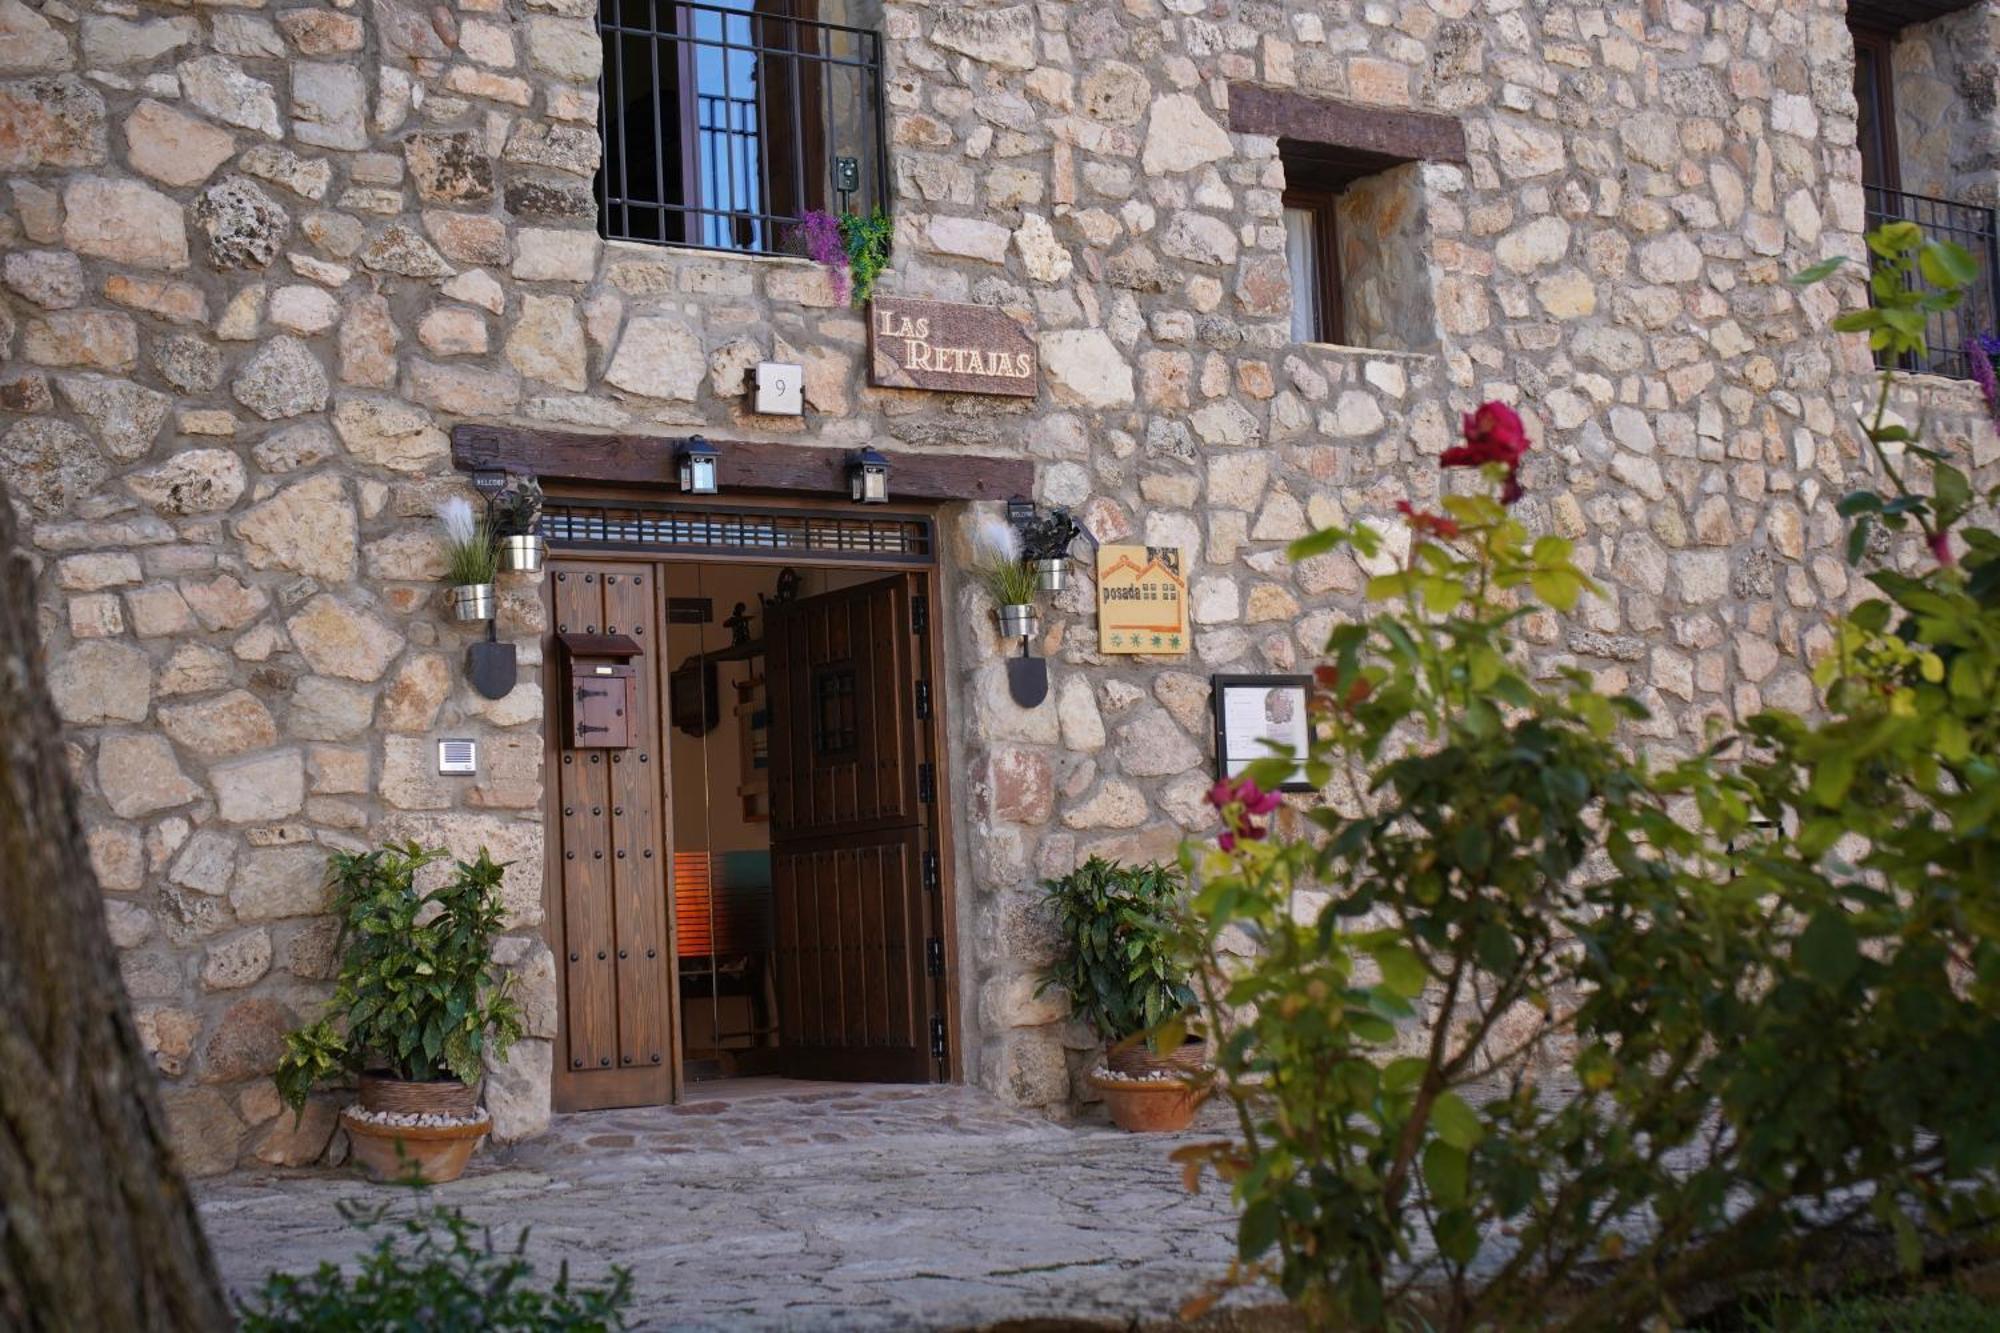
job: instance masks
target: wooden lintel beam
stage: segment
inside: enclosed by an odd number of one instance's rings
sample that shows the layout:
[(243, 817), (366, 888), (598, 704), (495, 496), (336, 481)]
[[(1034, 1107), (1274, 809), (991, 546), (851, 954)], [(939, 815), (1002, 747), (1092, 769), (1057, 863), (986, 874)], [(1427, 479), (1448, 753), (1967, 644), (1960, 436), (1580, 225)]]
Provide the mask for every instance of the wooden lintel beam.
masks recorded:
[(1356, 105), (1238, 81), (1229, 86), (1230, 129), (1399, 161), (1466, 162), (1467, 151), (1463, 126), (1457, 119), (1433, 113)]
[[(463, 423), (452, 427), (453, 461), (460, 470), (501, 469), (553, 481), (673, 487), (676, 475), (675, 455), (684, 438), (552, 431), (512, 426)], [(730, 441), (708, 437), (719, 451), (718, 484), (723, 490), (847, 496), (849, 449), (759, 441)], [(1001, 500), (1033, 494), (1034, 472), (1031, 460), (971, 454), (921, 454), (883, 451), (890, 465), (890, 494), (897, 500)]]

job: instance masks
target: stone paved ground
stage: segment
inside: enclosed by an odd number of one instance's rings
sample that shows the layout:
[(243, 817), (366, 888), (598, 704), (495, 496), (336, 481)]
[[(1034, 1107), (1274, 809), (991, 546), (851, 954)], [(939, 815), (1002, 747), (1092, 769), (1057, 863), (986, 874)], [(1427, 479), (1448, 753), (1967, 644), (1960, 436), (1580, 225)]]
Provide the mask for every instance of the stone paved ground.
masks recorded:
[[(634, 1271), (640, 1327), (685, 1329), (932, 1329), (1057, 1315), (1121, 1325), (1167, 1312), (1227, 1265), (1234, 1244), (1230, 1207), (1214, 1190), (1189, 1197), (1167, 1156), (1180, 1137), (1125, 1135), (1098, 1121), (1062, 1126), (1010, 1108), (973, 1088), (820, 1088), (767, 1084), (674, 1107), (559, 1117), (549, 1137), (477, 1159), (464, 1180), (437, 1189), (437, 1198), (497, 1227), (533, 1224), (536, 1256), (548, 1273), (564, 1258), (583, 1276), (623, 1263)], [(305, 1268), (360, 1248), (335, 1212), (336, 1200), (380, 1196), (348, 1172), (258, 1172), (233, 1175), (201, 1189), (204, 1217), (228, 1284), (241, 1292), (274, 1267)], [(1202, 1124), (1216, 1126), (1221, 1109), (1211, 1106)]]

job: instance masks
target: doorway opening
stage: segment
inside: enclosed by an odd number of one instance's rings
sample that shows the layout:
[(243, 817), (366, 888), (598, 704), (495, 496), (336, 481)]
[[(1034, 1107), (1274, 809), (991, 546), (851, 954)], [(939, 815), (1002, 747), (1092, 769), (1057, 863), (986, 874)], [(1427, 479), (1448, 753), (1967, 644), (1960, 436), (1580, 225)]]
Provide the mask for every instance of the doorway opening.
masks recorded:
[[(563, 978), (555, 1094), (558, 1111), (678, 1101), (689, 1084), (769, 1076), (859, 1082), (929, 1082), (949, 1079), (947, 964), (953, 950), (946, 887), (927, 519), (921, 552), (888, 552), (844, 514), (833, 529), (792, 511), (714, 513), (658, 505), (630, 522), (552, 500), (543, 523), (551, 544), (552, 639), (545, 665), (563, 708), (551, 708), (549, 929)], [(634, 645), (629, 750), (599, 751), (575, 726), (599, 682), (572, 660), (610, 635)]]

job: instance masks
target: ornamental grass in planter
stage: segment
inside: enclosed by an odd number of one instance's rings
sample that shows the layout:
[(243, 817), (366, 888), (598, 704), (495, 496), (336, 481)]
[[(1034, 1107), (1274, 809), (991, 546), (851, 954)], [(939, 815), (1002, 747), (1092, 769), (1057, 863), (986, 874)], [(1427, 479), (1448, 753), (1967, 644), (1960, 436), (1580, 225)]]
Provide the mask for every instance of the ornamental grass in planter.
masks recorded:
[(298, 1113), (315, 1086), (358, 1074), (361, 1101), (341, 1114), (357, 1159), (375, 1178), (438, 1182), (456, 1178), (492, 1122), (478, 1104), (478, 1086), (485, 1054), (501, 1055), (524, 1031), (518, 1006), (508, 993), (508, 976), (490, 957), (504, 915), (498, 887), (505, 869), (482, 850), (475, 861), (457, 861), (439, 888), (419, 889), (418, 873), (449, 855), (411, 842), (331, 858), (329, 873), (342, 926), (340, 971), (327, 1013), (316, 1023), (288, 1034), (275, 1081), (282, 1098)]
[(1206, 1091), (1203, 1038), (1188, 1032), (1185, 1019), (1197, 1002), (1180, 912), (1185, 883), (1177, 869), (1156, 864), (1128, 867), (1093, 856), (1070, 874), (1043, 882), (1047, 901), (1054, 913), (1062, 941), (1058, 956), (1042, 977), (1036, 993), (1058, 988), (1068, 996), (1073, 1011), (1088, 1022), (1108, 1046), (1104, 1065), (1091, 1075), (1091, 1083), (1103, 1093), (1114, 1122), (1129, 1131), (1185, 1129)]
[(495, 614), (495, 581), (498, 571), (498, 552), (487, 522), (477, 515), (470, 501), (455, 495), (441, 502), (437, 513), (444, 532), (444, 551), (449, 589), (448, 602), (454, 618), (461, 621), (491, 620)]
[(1024, 561), (1020, 534), (1009, 522), (994, 515), (984, 515), (974, 529), (971, 572), (995, 602), (1002, 636), (1032, 638), (1039, 632), (1039, 619), (1035, 603), (1039, 589), (1037, 572)]

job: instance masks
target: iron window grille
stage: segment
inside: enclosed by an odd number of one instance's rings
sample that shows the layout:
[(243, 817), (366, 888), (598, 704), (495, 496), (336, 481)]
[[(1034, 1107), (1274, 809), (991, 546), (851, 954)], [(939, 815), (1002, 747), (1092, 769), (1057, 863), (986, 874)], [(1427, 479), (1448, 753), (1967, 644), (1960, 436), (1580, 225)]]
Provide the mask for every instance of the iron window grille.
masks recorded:
[(1970, 379), (1969, 352), (1974, 339), (2000, 331), (2000, 236), (1994, 208), (1931, 197), (1864, 184), (1867, 227), (1872, 230), (1887, 223), (1906, 221), (1918, 224), (1931, 239), (1954, 241), (1972, 253), (1981, 266), (1981, 277), (1955, 309), (1929, 314), (1926, 327), (1927, 354), (1921, 359), (1911, 355), (1897, 359), (1898, 370)]
[(545, 502), (540, 531), (552, 549), (727, 556), (808, 556), (866, 564), (931, 564), (935, 547), (930, 520), (916, 515), (881, 515), (862, 518), (838, 511), (693, 508), (611, 501), (551, 499)]
[(600, 111), (604, 153), (598, 179), (601, 232), (606, 238), (764, 254), (791, 248), (793, 230), (807, 212), (888, 209), (882, 36), (874, 29), (819, 17), (828, 12), (856, 19), (879, 11), (879, 0), (599, 0), (604, 69)]

